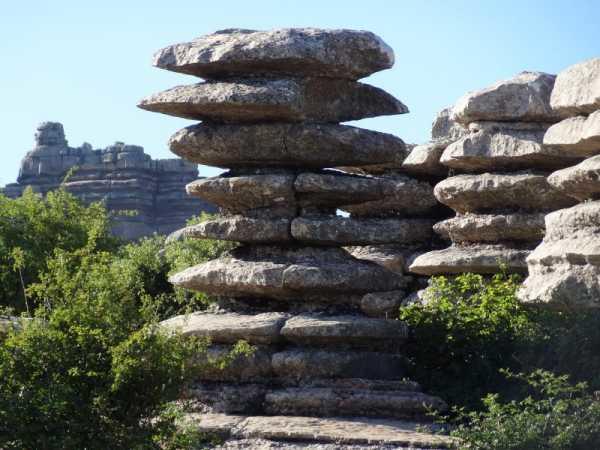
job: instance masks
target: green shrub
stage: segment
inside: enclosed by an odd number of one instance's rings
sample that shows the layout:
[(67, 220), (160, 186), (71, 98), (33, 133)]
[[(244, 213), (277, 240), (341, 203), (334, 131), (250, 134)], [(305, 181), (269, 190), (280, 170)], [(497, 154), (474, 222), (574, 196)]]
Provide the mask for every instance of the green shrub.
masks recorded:
[(589, 392), (585, 383), (569, 384), (567, 376), (557, 376), (549, 372), (538, 370), (529, 375), (511, 375), (510, 378), (525, 381), (533, 392), (522, 401), (500, 402), (498, 394), (489, 394), (484, 400), (484, 410), (480, 412), (460, 413), (459, 418), (464, 422), (450, 433), (459, 440), (461, 449), (478, 450), (585, 450), (600, 448), (600, 403), (596, 397)]

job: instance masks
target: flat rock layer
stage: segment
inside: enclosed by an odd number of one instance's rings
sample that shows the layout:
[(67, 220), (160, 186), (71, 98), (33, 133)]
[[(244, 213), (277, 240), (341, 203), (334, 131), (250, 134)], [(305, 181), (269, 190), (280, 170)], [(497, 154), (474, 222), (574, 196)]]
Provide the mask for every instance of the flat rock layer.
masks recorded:
[(489, 87), (478, 91), (471, 92), (462, 97), (454, 106), (452, 118), (458, 122), (465, 124), (475, 121), (483, 120), (494, 121), (550, 122), (557, 121), (557, 116), (550, 106), (550, 97), (556, 76), (540, 72), (523, 72), (510, 79), (500, 81)]
[(351, 390), (322, 387), (323, 388), (289, 388), (269, 392), (265, 397), (265, 409), (268, 414), (277, 415), (306, 416), (318, 416), (382, 417), (400, 419), (423, 418), (431, 408), (442, 412), (447, 407), (441, 399), (418, 392), (402, 391), (387, 391)]
[(182, 129), (170, 138), (169, 144), (172, 152), (192, 162), (220, 167), (288, 167), (321, 168), (344, 166), (369, 166), (387, 162), (400, 164), (407, 154), (406, 147), (403, 141), (391, 135), (349, 126), (328, 124), (272, 124), (250, 125), (227, 125), (201, 124)]
[(250, 123), (276, 121), (289, 122), (341, 122), (377, 116), (408, 113), (408, 108), (389, 94), (378, 88), (365, 84), (346, 80), (315, 78), (298, 79), (292, 78), (282, 79), (242, 79), (223, 81), (210, 81), (193, 85), (179, 86), (153, 95), (141, 100), (138, 106), (143, 109), (189, 119), (236, 123)]
[(312, 76), (358, 79), (378, 71), (390, 68), (394, 62), (394, 51), (376, 35), (368, 31), (338, 30), (326, 30), (311, 28), (295, 28), (264, 31), (237, 29), (222, 30), (196, 39), (190, 42), (172, 45), (155, 53), (153, 64), (163, 69), (190, 74), (210, 79), (215, 79), (243, 75), (273, 75)]
[(315, 450), (353, 449), (353, 445), (360, 445), (359, 449), (365, 448), (396, 449), (401, 446), (413, 449), (424, 449), (437, 450), (451, 447), (452, 440), (445, 436), (420, 430), (418, 423), (395, 420), (359, 418), (350, 419), (283, 416), (232, 416), (221, 414), (202, 414), (191, 414), (186, 417), (186, 423), (196, 425), (201, 432), (222, 434), (237, 438), (261, 438), (302, 443), (302, 448), (310, 449), (311, 443), (334, 444), (340, 447), (315, 447)]
[(539, 170), (551, 170), (564, 167), (578, 161), (574, 158), (552, 147), (541, 145), (544, 138), (545, 128), (541, 127), (536, 130), (514, 130), (497, 127), (478, 130), (449, 145), (443, 152), (440, 159), (440, 163), (453, 169), (470, 172), (513, 170), (535, 168)]
[(600, 109), (600, 58), (594, 58), (589, 60), (573, 65), (559, 73), (557, 77), (550, 101), (551, 107), (564, 117), (580, 114), (588, 114)]
[(453, 242), (488, 242), (492, 243), (506, 241), (540, 241), (544, 236), (544, 213), (515, 213), (511, 214), (471, 214), (461, 215), (445, 220), (434, 225), (433, 229), (437, 233)]
[(289, 315), (281, 313), (265, 313), (253, 315), (230, 313), (215, 314), (199, 312), (186, 315), (181, 315), (161, 322), (161, 326), (173, 330), (177, 330), (185, 336), (196, 336), (210, 338), (211, 342), (218, 343), (235, 343), (239, 340), (245, 340), (252, 344), (271, 344), (281, 341), (280, 331)]
[(415, 252), (417, 246), (397, 244), (383, 244), (381, 245), (355, 246), (346, 248), (350, 254), (355, 258), (373, 262), (382, 266), (392, 271), (403, 274), (406, 270), (406, 262)]
[(295, 240), (310, 243), (328, 245), (359, 245), (424, 242), (431, 238), (433, 221), (428, 219), (372, 218), (362, 218), (358, 219), (343, 217), (321, 218), (307, 218), (301, 217), (293, 220), (291, 226), (291, 233)]
[(290, 318), (282, 328), (281, 333), (286, 339), (301, 345), (355, 345), (366, 346), (389, 341), (388, 344), (398, 345), (406, 339), (408, 332), (407, 326), (402, 322), (395, 320), (376, 319), (350, 315), (340, 316), (328, 316), (304, 314)]
[(553, 210), (574, 205), (575, 201), (549, 184), (544, 175), (528, 173), (520, 173), (502, 174), (487, 173), (475, 175), (461, 175), (449, 178), (437, 184), (434, 189), (434, 193), (437, 199), (459, 213), (476, 212), (488, 212), (507, 209), (536, 211)]
[(417, 274), (430, 276), (436, 275), (466, 273), (470, 272), (484, 274), (493, 274), (501, 271), (501, 266), (505, 265), (509, 272), (523, 273), (527, 272), (527, 265), (525, 261), (531, 250), (509, 248), (501, 245), (487, 245), (481, 244), (469, 246), (454, 245), (445, 249), (428, 252), (417, 257), (410, 266), (410, 271)]
[(189, 268), (172, 276), (169, 281), (178, 286), (215, 295), (223, 295), (233, 297), (264, 297), (278, 299), (292, 299), (313, 298), (332, 302), (334, 294), (364, 293), (377, 290), (389, 290), (401, 288), (406, 284), (406, 280), (401, 276), (372, 263), (355, 259), (343, 250), (334, 248), (312, 248), (242, 247), (232, 251), (229, 255)]
[(441, 156), (445, 149), (452, 141), (433, 141), (426, 144), (418, 145), (414, 147), (406, 158), (402, 163), (401, 170), (412, 175), (437, 176), (441, 177), (447, 175), (448, 171), (447, 167), (440, 163)]
[(569, 196), (582, 201), (589, 199), (598, 199), (600, 196), (600, 155), (586, 159), (586, 160), (574, 166), (554, 172), (548, 177), (548, 182), (557, 189)]
[(551, 126), (545, 134), (543, 139), (544, 145), (551, 146), (559, 149), (565, 154), (582, 157), (592, 156), (600, 153), (600, 109), (588, 116), (576, 116), (565, 119)]
[(263, 244), (282, 242), (292, 242), (293, 238), (290, 232), (290, 228), (291, 220), (286, 218), (254, 218), (239, 215), (235, 216), (219, 216), (185, 228), (184, 233), (185, 237), (234, 241), (246, 243)]

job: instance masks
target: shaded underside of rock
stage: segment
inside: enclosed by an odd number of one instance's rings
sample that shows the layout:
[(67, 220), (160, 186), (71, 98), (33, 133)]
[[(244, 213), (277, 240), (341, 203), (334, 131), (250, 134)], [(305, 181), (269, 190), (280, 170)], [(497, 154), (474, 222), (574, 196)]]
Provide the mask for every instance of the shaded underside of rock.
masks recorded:
[(186, 315), (182, 315), (160, 322), (163, 327), (181, 332), (185, 336), (196, 336), (210, 338), (211, 342), (218, 343), (235, 343), (239, 340), (245, 340), (252, 344), (271, 344), (281, 340), (280, 331), (288, 317), (286, 314), (273, 312), (254, 315), (232, 313), (214, 314), (199, 312)]
[(544, 175), (528, 173), (516, 173), (504, 174), (487, 173), (475, 175), (461, 175), (449, 178), (437, 184), (434, 189), (434, 193), (437, 199), (459, 213), (474, 212), (487, 212), (506, 209), (538, 211), (551, 210), (574, 205), (575, 201), (549, 184)]
[(375, 264), (353, 258), (344, 250), (333, 248), (313, 248), (242, 247), (233, 251), (230, 255), (189, 268), (172, 276), (169, 281), (178, 286), (210, 294), (237, 297), (263, 297), (279, 299), (295, 299), (312, 298), (332, 302), (334, 294), (364, 293), (376, 290), (390, 290), (402, 288), (406, 283), (406, 279)]
[(548, 177), (548, 182), (554, 187), (569, 196), (577, 199), (581, 201), (589, 199), (596, 199), (600, 197), (600, 155), (598, 155), (587, 159), (580, 163), (574, 166), (554, 172)]
[(566, 155), (571, 155), (577, 157), (586, 157), (595, 155), (600, 153), (600, 105), (599, 110), (587, 116), (576, 116), (565, 119), (551, 126), (545, 134), (543, 139), (544, 145), (553, 146), (559, 149)]
[(508, 121), (553, 122), (557, 120), (557, 116), (550, 106), (550, 97), (556, 76), (540, 72), (523, 72), (510, 79), (500, 81), (489, 87), (478, 91), (471, 92), (459, 99), (453, 109), (453, 119), (464, 124), (479, 120)]
[(344, 80), (317, 78), (298, 79), (292, 78), (281, 79), (240, 79), (224, 81), (212, 81), (191, 85), (179, 86), (145, 98), (137, 105), (143, 109), (189, 119), (236, 123), (251, 123), (277, 121), (286, 122), (340, 122), (363, 119), (369, 117), (408, 113), (408, 108), (385, 91), (367, 84)]
[(527, 269), (526, 259), (531, 250), (510, 248), (500, 245), (489, 245), (482, 244), (466, 246), (457, 245), (441, 250), (435, 250), (418, 256), (411, 264), (410, 271), (414, 273), (428, 276), (435, 275), (466, 273), (470, 272), (482, 274), (492, 274), (500, 272), (503, 266), (510, 272), (526, 273)]
[(551, 106), (564, 117), (580, 114), (588, 114), (600, 109), (600, 58), (594, 58), (589, 60), (576, 64), (560, 72), (557, 77), (550, 101)]
[(411, 243), (428, 241), (432, 236), (432, 229), (433, 221), (428, 219), (364, 218), (357, 219), (344, 217), (320, 218), (307, 218), (302, 217), (292, 220), (291, 233), (294, 239), (308, 243), (328, 245), (362, 245), (396, 243)]
[(343, 166), (369, 166), (388, 162), (400, 164), (406, 155), (406, 147), (403, 141), (389, 134), (381, 133), (349, 126), (328, 124), (272, 124), (250, 125), (227, 125), (202, 124), (182, 129), (171, 137), (169, 144), (172, 152), (186, 159), (197, 163), (222, 167), (253, 167), (260, 166), (320, 168)]
[(397, 346), (405, 340), (408, 334), (407, 324), (397, 320), (376, 319), (350, 315), (340, 316), (330, 316), (305, 314), (290, 318), (281, 330), (282, 337), (298, 344), (311, 345), (349, 345), (365, 347), (372, 345), (385, 344), (393, 346)]
[(267, 244), (272, 243), (292, 242), (293, 238), (290, 232), (290, 228), (291, 220), (286, 218), (254, 218), (238, 215), (236, 216), (221, 216), (204, 221), (198, 224), (186, 227), (184, 233), (186, 237), (223, 240), (247, 243)]
[(535, 130), (515, 130), (496, 128), (478, 130), (449, 145), (443, 152), (440, 159), (440, 163), (453, 169), (470, 172), (513, 170), (534, 168), (538, 170), (552, 170), (565, 167), (578, 161), (574, 158), (552, 147), (542, 145), (545, 128), (539, 128)]
[(220, 78), (243, 75), (276, 75), (315, 76), (357, 79), (391, 67), (394, 62), (393, 50), (373, 33), (365, 31), (343, 30), (326, 30), (311, 28), (297, 28), (266, 31), (235, 29), (222, 30), (196, 39), (190, 42), (172, 45), (155, 53), (153, 64), (163, 69), (190, 74), (206, 78)]
[(469, 214), (461, 215), (445, 220), (434, 225), (434, 231), (453, 242), (484, 242), (519, 241), (540, 241), (544, 236), (544, 213), (515, 213), (511, 214)]

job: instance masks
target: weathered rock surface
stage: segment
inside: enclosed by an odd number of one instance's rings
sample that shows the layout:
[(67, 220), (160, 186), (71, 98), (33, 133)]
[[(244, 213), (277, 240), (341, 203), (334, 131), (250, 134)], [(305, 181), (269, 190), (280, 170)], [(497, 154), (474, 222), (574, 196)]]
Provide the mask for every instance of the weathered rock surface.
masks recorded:
[(211, 81), (193, 85), (179, 86), (143, 99), (138, 106), (143, 109), (189, 119), (239, 123), (249, 123), (274, 121), (293, 122), (341, 122), (377, 116), (408, 113), (408, 108), (392, 96), (384, 91), (370, 85), (346, 80), (317, 78), (258, 79), (254, 78), (223, 81)]
[(453, 242), (487, 242), (492, 243), (506, 241), (529, 241), (538, 242), (544, 237), (544, 213), (515, 213), (511, 214), (466, 214), (447, 219), (434, 225), (433, 229), (437, 233)]
[(467, 124), (474, 121), (485, 120), (496, 121), (553, 122), (557, 121), (557, 116), (550, 106), (550, 97), (556, 76), (540, 72), (523, 72), (510, 79), (500, 81), (487, 88), (469, 93), (459, 99), (453, 109), (453, 119), (460, 123)]
[[(239, 354), (231, 360), (228, 356), (232, 349), (232, 345), (214, 345), (209, 348), (207, 353), (200, 355), (196, 358), (199, 363), (212, 363), (202, 369), (199, 374), (200, 381), (247, 383), (264, 382), (273, 378), (272, 356), (273, 350), (267, 346), (255, 345), (252, 354)], [(214, 361), (222, 361), (226, 357), (227, 363), (224, 368), (214, 367)]]
[(179, 331), (185, 336), (196, 336), (210, 338), (211, 342), (218, 343), (235, 343), (240, 340), (245, 340), (252, 344), (271, 344), (281, 341), (280, 332), (289, 316), (285, 314), (276, 312), (253, 315), (230, 313), (215, 314), (199, 312), (190, 314), (177, 316), (162, 322), (161, 325), (167, 329)]
[(410, 264), (410, 272), (423, 275), (456, 274), (470, 272), (484, 274), (493, 274), (499, 271), (500, 266), (505, 265), (509, 272), (525, 273), (527, 269), (526, 259), (531, 250), (510, 248), (500, 245), (490, 245), (480, 244), (470, 246), (454, 245), (445, 249), (432, 251), (419, 256)]
[(395, 320), (376, 319), (350, 315), (340, 316), (329, 316), (304, 314), (290, 318), (281, 329), (281, 333), (286, 339), (298, 344), (313, 345), (345, 345), (367, 347), (374, 344), (383, 344), (398, 345), (404, 341), (408, 334), (407, 326), (402, 322)]
[(324, 30), (312, 28), (297, 28), (260, 31), (238, 29), (227, 29), (200, 37), (190, 42), (172, 45), (161, 50), (155, 54), (153, 62), (155, 66), (172, 71), (190, 74), (210, 79), (216, 79), (242, 75), (313, 76), (358, 79), (378, 71), (390, 68), (394, 62), (394, 51), (376, 35), (366, 31), (340, 30)]
[(430, 239), (432, 235), (431, 227), (434, 221), (425, 219), (380, 218), (362, 218), (358, 219), (342, 217), (322, 218), (305, 218), (301, 217), (293, 220), (291, 226), (291, 233), (295, 240), (310, 243), (328, 245), (360, 245), (422, 242)]
[[(113, 213), (113, 233), (125, 239), (135, 239), (155, 233), (168, 234), (184, 226), (187, 219), (204, 211), (212, 212), (216, 209), (210, 204), (200, 200), (187, 197), (183, 191), (184, 185), (199, 177), (196, 165), (177, 159), (152, 160), (142, 147), (118, 142), (102, 150), (95, 150), (87, 142), (78, 148), (69, 147), (62, 124), (54, 122), (41, 123), (36, 132), (35, 147), (23, 157), (17, 182), (6, 186), (3, 194), (13, 198), (20, 196), (26, 187), (31, 186), (34, 191), (44, 194), (61, 186), (85, 203), (104, 201), (109, 212)], [(121, 211), (136, 211), (135, 215), (118, 214)], [(75, 168), (77, 168), (64, 183), (64, 177)]]
[(354, 450), (353, 445), (360, 445), (359, 450), (373, 448), (385, 450), (389, 449), (408, 448), (418, 450), (422, 448), (432, 450), (450, 448), (451, 440), (443, 435), (430, 433), (420, 430), (417, 423), (394, 420), (360, 418), (354, 419), (297, 417), (291, 416), (231, 416), (220, 414), (189, 414), (186, 421), (198, 426), (199, 432), (218, 433), (238, 438), (261, 438), (285, 441), (300, 442), (299, 448), (311, 449), (310, 443), (331, 443), (340, 447), (315, 447), (315, 450), (336, 450), (341, 449)]
[(400, 244), (385, 244), (381, 245), (356, 246), (347, 248), (350, 254), (355, 258), (373, 262), (382, 266), (389, 270), (400, 274), (406, 272), (406, 262), (412, 255), (415, 251), (415, 246), (408, 246)]
[(566, 155), (570, 155), (584, 157), (592, 156), (600, 153), (600, 106), (598, 106), (599, 110), (587, 116), (576, 116), (567, 118), (551, 126), (544, 135), (543, 142), (545, 146), (552, 146), (559, 149)]
[(530, 274), (519, 293), (519, 298), (526, 303), (537, 303), (563, 309), (582, 308), (600, 308), (600, 245), (597, 240), (600, 229), (600, 202), (594, 201), (580, 204), (570, 208), (556, 211), (546, 216), (546, 224), (547, 232), (543, 242), (531, 254), (527, 260)]
[(367, 294), (361, 299), (360, 307), (362, 312), (371, 317), (376, 317), (393, 318), (397, 316), (401, 305), (406, 296), (405, 291), (398, 290), (394, 291), (380, 292), (375, 292)]
[(546, 127), (539, 127), (533, 130), (515, 130), (502, 127), (487, 127), (471, 133), (446, 147), (440, 159), (440, 163), (453, 169), (469, 172), (516, 170), (532, 168), (539, 170), (551, 170), (564, 167), (577, 162), (577, 160), (558, 149), (542, 144)]
[(438, 113), (432, 124), (431, 135), (432, 141), (440, 143), (445, 141), (448, 142), (452, 142), (461, 138), (467, 133), (467, 129), (462, 125), (454, 120), (452, 116), (453, 111), (453, 107), (448, 107)]
[(586, 159), (586, 160), (574, 166), (554, 172), (548, 177), (548, 182), (557, 189), (569, 196), (582, 201), (590, 199), (598, 199), (600, 195), (600, 155)]
[(266, 166), (320, 168), (343, 166), (364, 166), (375, 165), (375, 162), (396, 162), (400, 164), (406, 155), (406, 148), (402, 140), (391, 135), (349, 126), (328, 124), (313, 125), (307, 124), (217, 125), (213, 124), (201, 124), (182, 129), (170, 138), (170, 150), (189, 161), (220, 167), (247, 167)]
[(396, 391), (345, 390), (323, 387), (321, 388), (288, 388), (267, 393), (265, 400), (267, 413), (275, 415), (310, 416), (326, 416), (383, 417), (405, 419), (425, 417), (430, 407), (443, 412), (447, 407), (441, 399), (418, 392)]
[(564, 117), (580, 114), (588, 114), (600, 109), (600, 58), (595, 58), (574, 65), (560, 72), (557, 77), (550, 101), (552, 108)]
[(186, 237), (232, 241), (247, 243), (270, 244), (274, 243), (291, 242), (293, 239), (290, 229), (291, 220), (284, 218), (266, 218), (262, 219), (258, 218), (254, 218), (239, 215), (235, 216), (223, 216), (208, 220), (195, 225), (186, 227), (184, 233)]
[(233, 251), (231, 255), (189, 268), (172, 276), (170, 280), (175, 285), (215, 295), (238, 296), (253, 296), (286, 299), (313, 297), (327, 301), (333, 294), (355, 293), (402, 288), (406, 282), (404, 278), (375, 264), (355, 259), (341, 249), (329, 248), (312, 248), (290, 249), (270, 247), (253, 248), (245, 247)]
[(448, 172), (448, 168), (439, 162), (444, 151), (449, 144), (448, 141), (441, 141), (439, 142), (433, 141), (425, 144), (415, 146), (402, 163), (402, 171), (412, 175), (417, 175), (445, 176)]
[(497, 210), (508, 210), (537, 211), (552, 210), (573, 205), (575, 201), (549, 184), (544, 175), (523, 172), (521, 173), (499, 174), (488, 173), (473, 175), (461, 175), (449, 178), (437, 184), (434, 189), (434, 193), (437, 199), (459, 213), (476, 212), (482, 213)]

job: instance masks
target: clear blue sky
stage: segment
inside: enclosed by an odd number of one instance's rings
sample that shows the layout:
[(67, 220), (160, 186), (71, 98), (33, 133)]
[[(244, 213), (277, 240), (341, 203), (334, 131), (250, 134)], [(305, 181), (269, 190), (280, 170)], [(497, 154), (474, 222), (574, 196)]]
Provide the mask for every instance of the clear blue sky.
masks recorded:
[[(20, 159), (32, 147), (34, 128), (40, 121), (62, 121), (72, 147), (87, 141), (97, 148), (104, 147), (117, 140), (142, 145), (154, 157), (170, 157), (166, 142), (172, 133), (191, 122), (137, 109), (135, 105), (143, 96), (180, 84), (193, 83), (195, 78), (151, 68), (150, 61), (154, 51), (169, 44), (187, 40), (219, 29), (237, 27), (259, 29), (290, 27), (354, 28), (370, 30), (381, 36), (396, 52), (395, 68), (370, 77), (368, 81), (391, 92), (409, 107), (411, 114), (362, 121), (360, 126), (393, 133), (412, 143), (427, 141), (431, 121), (437, 111), (450, 104), (467, 91), (483, 87), (524, 70), (538, 70), (555, 73), (576, 62), (600, 55), (600, 0), (493, 1), (431, 0), (303, 0), (299, 1), (251, 0), (204, 1), (200, 0), (105, 0), (96, 2), (76, 0), (6, 0), (0, 11), (0, 116), (1, 144), (0, 185), (15, 181)], [(215, 174), (214, 169), (200, 168), (203, 174)]]

